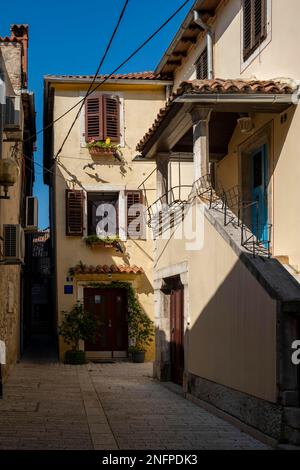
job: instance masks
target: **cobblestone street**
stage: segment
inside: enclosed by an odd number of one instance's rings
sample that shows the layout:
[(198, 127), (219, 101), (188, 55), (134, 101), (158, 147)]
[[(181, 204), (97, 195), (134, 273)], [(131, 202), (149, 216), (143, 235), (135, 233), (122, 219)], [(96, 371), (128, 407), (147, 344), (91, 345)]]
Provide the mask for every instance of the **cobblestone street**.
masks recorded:
[(15, 367), (4, 387), (4, 399), (0, 401), (0, 449), (148, 449), (196, 449), (267, 449), (264, 445), (232, 426), (169, 390), (151, 378), (152, 364), (117, 363), (113, 364), (89, 364), (85, 366), (68, 366), (56, 363), (42, 364), (23, 362)]

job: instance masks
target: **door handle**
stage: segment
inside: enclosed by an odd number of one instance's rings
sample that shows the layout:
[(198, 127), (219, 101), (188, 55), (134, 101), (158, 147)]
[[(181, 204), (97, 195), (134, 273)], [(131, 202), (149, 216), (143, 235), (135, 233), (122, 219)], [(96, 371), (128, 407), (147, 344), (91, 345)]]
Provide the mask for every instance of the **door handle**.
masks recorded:
[(173, 327), (171, 331), (172, 334), (176, 333), (175, 332), (175, 328)]
[(111, 320), (109, 320), (108, 325), (109, 328), (113, 327), (112, 326)]

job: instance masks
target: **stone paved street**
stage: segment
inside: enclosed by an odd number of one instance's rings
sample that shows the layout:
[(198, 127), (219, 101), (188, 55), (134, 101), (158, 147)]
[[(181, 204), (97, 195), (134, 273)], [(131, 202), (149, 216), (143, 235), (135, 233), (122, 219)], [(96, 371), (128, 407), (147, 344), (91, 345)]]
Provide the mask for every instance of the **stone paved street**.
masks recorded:
[(152, 364), (117, 363), (113, 364), (89, 364), (85, 366), (68, 366), (56, 363), (38, 363), (24, 362), (15, 367), (4, 388), (5, 396), (0, 402), (0, 449), (171, 449), (267, 449), (264, 445), (222, 420), (214, 416), (166, 388), (151, 378)]

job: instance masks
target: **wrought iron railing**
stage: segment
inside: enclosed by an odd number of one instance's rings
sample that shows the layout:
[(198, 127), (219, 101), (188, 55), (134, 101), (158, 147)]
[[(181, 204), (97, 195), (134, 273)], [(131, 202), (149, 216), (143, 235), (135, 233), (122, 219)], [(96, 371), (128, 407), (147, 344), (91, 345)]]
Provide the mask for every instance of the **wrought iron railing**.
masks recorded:
[(198, 196), (203, 199), (209, 202), (209, 207), (211, 208), (218, 205), (222, 200), (224, 192), (220, 184), (216, 185), (212, 185), (212, 179), (210, 174), (201, 177), (193, 183), (193, 189)]
[(272, 225), (265, 223), (261, 223), (261, 215), (259, 209), (259, 205), (258, 201), (244, 201), (242, 191), (240, 186), (234, 186), (228, 190), (224, 191), (221, 185), (212, 185), (211, 175), (205, 175), (200, 178), (194, 183), (193, 188), (197, 195), (208, 202), (210, 209), (215, 208), (222, 211), (224, 215), (224, 226), (232, 225), (241, 230), (241, 245), (255, 256), (258, 255), (271, 257), (271, 247)]
[[(186, 198), (181, 197), (184, 189), (189, 189), (189, 194), (192, 188), (192, 185), (179, 185), (171, 188), (165, 193), (161, 196), (153, 203), (147, 207), (148, 226), (151, 227), (154, 216), (159, 217), (160, 212), (162, 215), (164, 211), (168, 211), (175, 206), (181, 207), (191, 202)], [(176, 190), (178, 190), (178, 194), (177, 194)]]

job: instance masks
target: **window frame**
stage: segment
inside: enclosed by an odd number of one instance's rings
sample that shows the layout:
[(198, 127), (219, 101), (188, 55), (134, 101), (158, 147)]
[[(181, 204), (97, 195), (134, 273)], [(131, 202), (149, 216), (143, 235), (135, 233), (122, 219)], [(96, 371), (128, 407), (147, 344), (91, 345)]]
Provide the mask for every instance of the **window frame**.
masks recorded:
[[(99, 194), (99, 200), (101, 199), (100, 194), (103, 198), (103, 202), (105, 202), (105, 198), (107, 197), (107, 202), (114, 200), (116, 203), (116, 232), (115, 236), (119, 236), (120, 230), (120, 213), (119, 202), (120, 196), (119, 191), (104, 191), (106, 190), (90, 191), (88, 190), (86, 193), (86, 199), (87, 203), (86, 212), (86, 230), (87, 236), (97, 235), (96, 234), (96, 230), (93, 230), (94, 234), (90, 229), (91, 227), (93, 222), (89, 220), (91, 216), (90, 209), (90, 202), (89, 195), (93, 194), (95, 197)], [(116, 197), (113, 199), (109, 199), (110, 196), (112, 198), (113, 194)]]
[[(123, 93), (119, 92), (114, 93), (110, 91), (102, 91), (100, 92), (95, 92), (92, 96), (98, 97), (104, 95), (114, 97), (118, 96), (119, 100), (120, 109), (119, 110), (119, 120), (120, 140), (118, 145), (123, 148), (125, 147), (125, 121), (124, 117), (125, 111), (125, 102)], [(85, 111), (85, 106), (83, 106), (80, 116), (80, 148), (86, 148), (85, 125), (86, 120), (85, 117), (86, 112)], [(79, 97), (82, 98), (86, 96), (86, 91), (82, 91), (79, 93)]]
[[(198, 80), (204, 80), (208, 79), (208, 52), (207, 47), (206, 45), (198, 57), (195, 63), (194, 62), (196, 78)], [(198, 66), (200, 62), (204, 55), (206, 55), (206, 76), (205, 78), (198, 78)]]
[(271, 42), (272, 38), (272, 0), (264, 0), (266, 5), (265, 22), (265, 30), (264, 37), (256, 46), (252, 48), (245, 57), (244, 38), (245, 33), (244, 28), (244, 4), (245, 0), (241, 0), (241, 73), (256, 59), (266, 46)]

